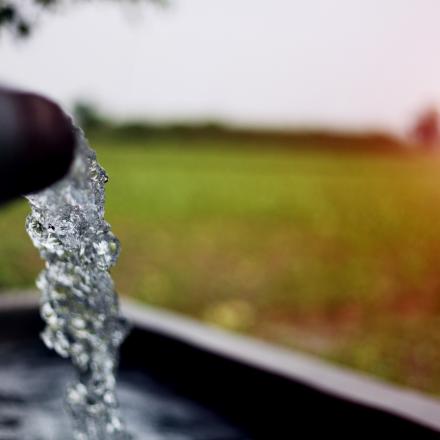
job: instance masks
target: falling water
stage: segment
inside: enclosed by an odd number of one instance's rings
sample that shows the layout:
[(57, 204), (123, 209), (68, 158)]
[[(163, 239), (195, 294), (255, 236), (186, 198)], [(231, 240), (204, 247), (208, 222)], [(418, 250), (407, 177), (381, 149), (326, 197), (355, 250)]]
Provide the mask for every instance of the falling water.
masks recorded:
[(128, 326), (121, 316), (117, 297), (109, 270), (116, 262), (120, 248), (119, 242), (110, 230), (110, 226), (104, 219), (104, 185), (108, 179), (105, 172), (96, 161), (96, 154), (88, 145), (82, 133), (77, 129), (77, 144), (76, 157), (69, 173), (64, 179), (46, 190), (28, 196), (32, 211), (26, 221), (26, 229), (45, 262), (45, 268), (37, 279), (37, 285), (42, 294), (41, 305), (41, 314), (46, 324), (42, 337), (46, 345), (63, 357), (71, 359), (77, 373), (77, 381), (69, 386), (66, 395), (66, 407), (71, 416), (76, 440), (126, 440), (131, 438), (120, 418), (115, 390), (115, 372), (118, 362), (118, 349), (127, 332)]

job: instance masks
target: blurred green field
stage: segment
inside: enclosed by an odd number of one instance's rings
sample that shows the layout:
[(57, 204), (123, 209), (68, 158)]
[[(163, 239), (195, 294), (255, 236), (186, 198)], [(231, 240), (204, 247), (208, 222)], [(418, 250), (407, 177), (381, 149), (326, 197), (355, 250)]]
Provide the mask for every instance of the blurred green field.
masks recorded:
[[(433, 156), (332, 155), (322, 152), (295, 152), (268, 147), (255, 150), (214, 142), (204, 148), (203, 141), (194, 146), (187, 141), (164, 139), (149, 142), (148, 146), (134, 140), (127, 142), (98, 138), (93, 141), (101, 162), (111, 176), (107, 191), (107, 217), (123, 244), (123, 251), (114, 272), (118, 289), (122, 294), (193, 316), (204, 321), (313, 353), (394, 381), (440, 395), (440, 158)], [(4, 209), (0, 215), (0, 289), (31, 286), (42, 264), (23, 230), (26, 204), (19, 203)]]

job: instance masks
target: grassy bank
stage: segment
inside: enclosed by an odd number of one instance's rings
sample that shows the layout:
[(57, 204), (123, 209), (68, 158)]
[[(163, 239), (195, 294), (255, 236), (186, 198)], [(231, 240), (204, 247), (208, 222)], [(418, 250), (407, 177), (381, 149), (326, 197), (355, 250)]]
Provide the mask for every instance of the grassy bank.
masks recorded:
[[(138, 141), (125, 142), (101, 138), (94, 141), (100, 160), (109, 173), (107, 217), (123, 244), (123, 252), (114, 273), (120, 293), (188, 314), (202, 320), (310, 352), (391, 380), (440, 395), (440, 278), (438, 271), (440, 256), (440, 160), (433, 157), (403, 157), (364, 155), (333, 155), (323, 152), (292, 151), (264, 149), (223, 148), (222, 141), (217, 141), (205, 148), (167, 139), (153, 141), (147, 148)], [(0, 213), (0, 286), (4, 288), (30, 286), (41, 264), (22, 228), (26, 207), (21, 202)]]

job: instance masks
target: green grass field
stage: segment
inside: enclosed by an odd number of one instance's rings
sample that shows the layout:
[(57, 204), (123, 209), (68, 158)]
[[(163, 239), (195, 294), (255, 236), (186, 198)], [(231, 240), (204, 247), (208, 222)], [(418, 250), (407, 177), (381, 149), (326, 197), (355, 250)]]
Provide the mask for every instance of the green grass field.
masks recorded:
[[(440, 159), (433, 157), (337, 155), (321, 152), (292, 152), (272, 148), (253, 150), (214, 142), (205, 149), (202, 140), (195, 146), (172, 140), (151, 141), (148, 146), (132, 141), (127, 143), (97, 138), (94, 143), (101, 162), (109, 173), (107, 217), (122, 242), (123, 252), (114, 273), (118, 289), (122, 294), (193, 316), (201, 320), (309, 352), (369, 372), (387, 379), (440, 395)], [(31, 286), (42, 264), (23, 230), (26, 204), (18, 203), (3, 210), (0, 216), (0, 285), (2, 289)]]

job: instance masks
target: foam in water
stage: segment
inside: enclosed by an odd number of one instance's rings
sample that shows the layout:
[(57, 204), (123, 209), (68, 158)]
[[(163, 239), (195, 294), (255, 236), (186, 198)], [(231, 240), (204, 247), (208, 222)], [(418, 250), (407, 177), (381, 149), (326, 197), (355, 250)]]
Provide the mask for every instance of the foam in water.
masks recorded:
[(115, 392), (115, 372), (118, 362), (118, 349), (127, 332), (128, 326), (120, 313), (117, 295), (109, 271), (110, 267), (115, 264), (120, 248), (119, 242), (104, 219), (104, 186), (108, 179), (106, 173), (97, 162), (95, 153), (88, 145), (82, 133), (77, 129), (76, 157), (69, 173), (64, 179), (46, 190), (28, 196), (32, 210), (26, 221), (26, 229), (45, 262), (45, 268), (37, 279), (37, 285), (42, 294), (41, 305), (41, 314), (46, 324), (42, 337), (46, 345), (63, 357), (70, 358), (77, 372), (78, 380), (69, 386), (66, 395), (66, 407), (72, 417), (75, 440), (126, 440), (132, 438), (128, 433), (120, 417)]

